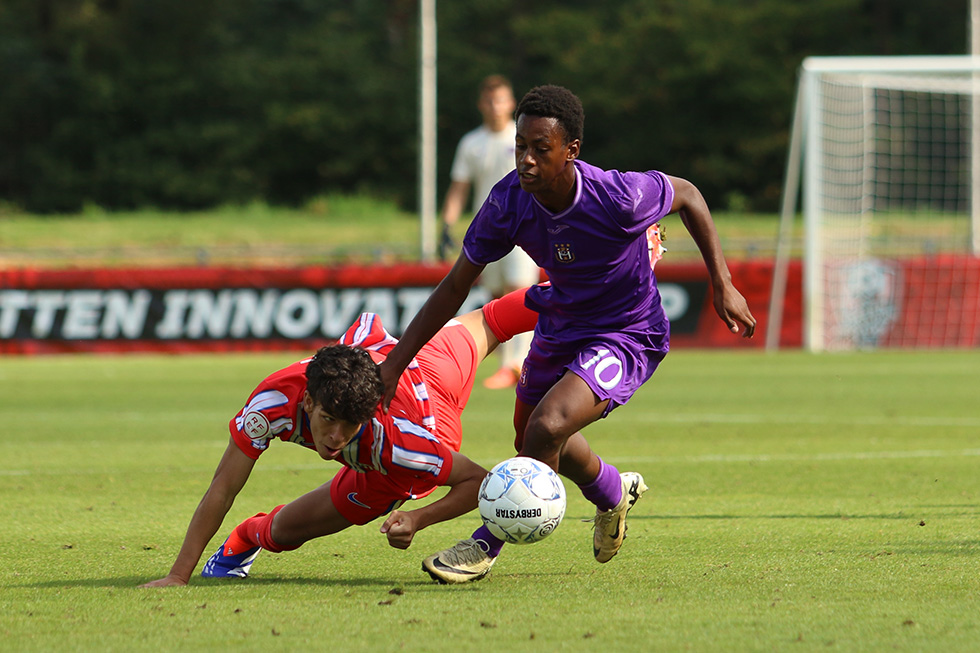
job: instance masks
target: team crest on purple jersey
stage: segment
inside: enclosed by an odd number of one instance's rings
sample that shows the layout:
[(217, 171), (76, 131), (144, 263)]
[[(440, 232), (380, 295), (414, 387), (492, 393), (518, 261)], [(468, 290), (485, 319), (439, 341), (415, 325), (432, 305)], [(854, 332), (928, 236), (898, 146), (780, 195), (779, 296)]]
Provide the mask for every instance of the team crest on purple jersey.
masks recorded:
[(560, 263), (569, 263), (575, 261), (575, 255), (572, 249), (572, 243), (553, 243), (554, 249), (555, 260)]

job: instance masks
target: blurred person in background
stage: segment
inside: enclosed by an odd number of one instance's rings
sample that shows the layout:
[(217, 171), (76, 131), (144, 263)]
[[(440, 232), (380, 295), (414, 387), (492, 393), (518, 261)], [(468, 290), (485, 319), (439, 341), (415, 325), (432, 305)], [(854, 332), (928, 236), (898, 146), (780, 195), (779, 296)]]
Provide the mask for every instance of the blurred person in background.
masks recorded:
[[(454, 247), (452, 231), (464, 209), (472, 188), (473, 206), (478, 209), (488, 197), (493, 186), (516, 167), (514, 158), (516, 127), (513, 115), (516, 105), (511, 82), (501, 75), (489, 75), (480, 84), (477, 106), (483, 118), (482, 124), (462, 137), (458, 145), (451, 170), (451, 183), (445, 198), (442, 216), (443, 228), (439, 251), (441, 259), (446, 260)], [(540, 280), (540, 269), (520, 247), (514, 249), (503, 258), (487, 265), (482, 274), (481, 285), (488, 289), (495, 299), (515, 290), (535, 284)], [(516, 385), (524, 359), (529, 349), (532, 333), (524, 333), (499, 346), (500, 368), (484, 382), (484, 386), (491, 389), (509, 388)]]

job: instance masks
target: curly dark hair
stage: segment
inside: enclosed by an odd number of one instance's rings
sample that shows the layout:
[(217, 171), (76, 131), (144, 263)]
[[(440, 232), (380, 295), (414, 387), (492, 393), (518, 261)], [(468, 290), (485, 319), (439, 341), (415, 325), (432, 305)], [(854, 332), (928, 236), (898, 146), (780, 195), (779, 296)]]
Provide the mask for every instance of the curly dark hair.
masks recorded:
[(370, 421), (383, 395), (384, 387), (378, 367), (366, 350), (338, 344), (321, 348), (313, 357), (306, 368), (307, 390), (315, 404), (319, 404), (330, 415), (348, 422), (360, 424)]
[(532, 116), (555, 118), (565, 133), (565, 144), (577, 139), (582, 142), (584, 131), (584, 109), (580, 100), (576, 95), (564, 87), (552, 85), (546, 85), (533, 88), (525, 94), (518, 105), (515, 114), (515, 120), (524, 114)]

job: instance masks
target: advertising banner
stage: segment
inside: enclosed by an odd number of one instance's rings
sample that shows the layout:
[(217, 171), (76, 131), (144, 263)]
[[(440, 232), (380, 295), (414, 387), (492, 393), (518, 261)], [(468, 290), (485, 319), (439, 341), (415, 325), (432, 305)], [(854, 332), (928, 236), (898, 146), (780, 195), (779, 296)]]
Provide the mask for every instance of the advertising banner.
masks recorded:
[[(170, 268), (38, 270), (0, 270), (0, 353), (15, 354), (97, 351), (230, 351), (315, 348), (337, 339), (361, 312), (377, 312), (394, 336), (399, 336), (449, 267), (417, 265), (280, 268)], [(657, 273), (664, 304), (672, 325), (672, 344), (676, 347), (762, 347), (762, 332), (752, 341), (732, 336), (713, 310), (706, 272), (702, 264), (660, 265)], [(734, 277), (761, 324), (767, 309), (772, 263), (731, 263)], [(799, 266), (791, 270), (783, 346), (800, 346)], [(488, 292), (477, 284), (461, 311), (476, 309), (491, 298)]]

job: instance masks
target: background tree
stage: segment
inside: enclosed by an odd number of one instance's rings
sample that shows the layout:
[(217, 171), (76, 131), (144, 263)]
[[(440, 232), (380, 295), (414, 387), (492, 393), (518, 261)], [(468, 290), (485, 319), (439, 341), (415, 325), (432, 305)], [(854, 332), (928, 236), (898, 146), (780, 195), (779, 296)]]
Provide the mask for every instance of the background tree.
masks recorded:
[[(412, 0), (5, 0), (0, 6), (0, 199), (32, 211), (73, 211), (90, 202), (109, 208), (147, 206), (192, 208), (260, 199), (293, 204), (329, 191), (381, 193), (411, 208), (416, 194), (418, 5)], [(584, 158), (600, 166), (626, 168), (659, 168), (694, 179), (714, 206), (773, 210), (778, 201), (798, 65), (808, 55), (879, 54), (942, 54), (966, 52), (966, 0), (827, 0), (790, 3), (774, 0), (624, 0), (613, 5), (575, 0), (541, 8), (512, 0), (439, 3), (439, 179), (444, 188), (458, 137), (480, 121), (473, 102), (478, 84), (485, 74), (500, 72), (513, 78), (517, 95), (542, 82), (567, 85), (582, 97), (587, 113)]]

